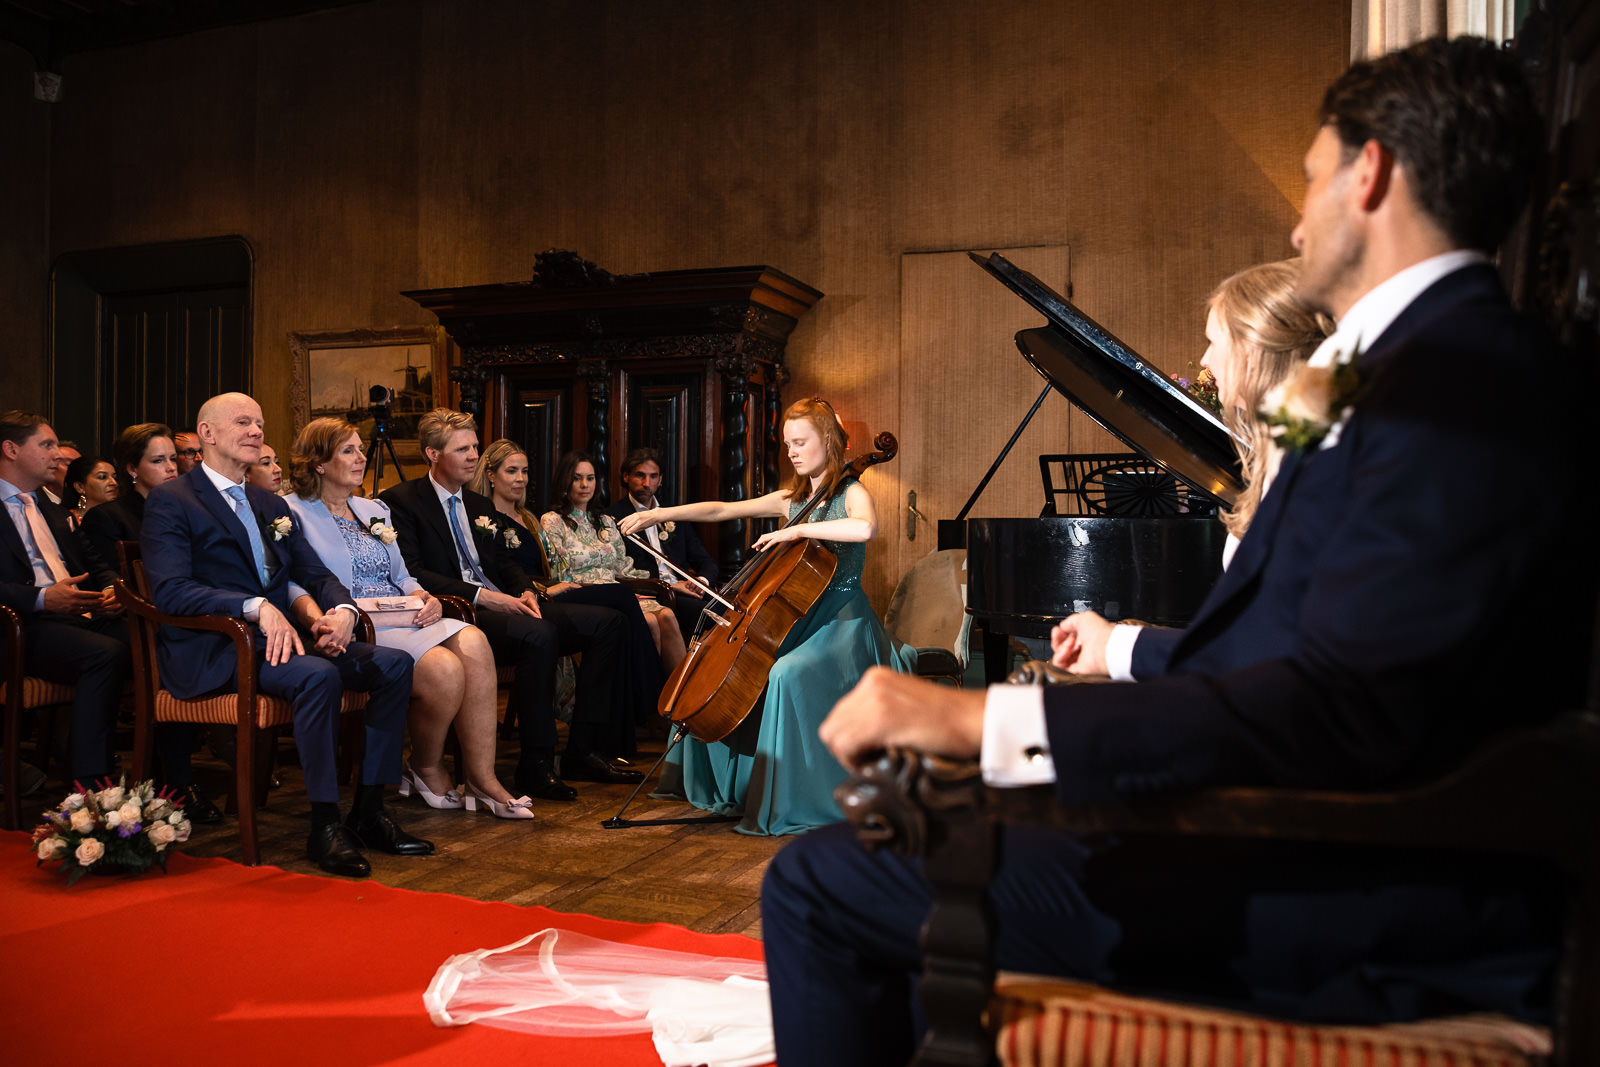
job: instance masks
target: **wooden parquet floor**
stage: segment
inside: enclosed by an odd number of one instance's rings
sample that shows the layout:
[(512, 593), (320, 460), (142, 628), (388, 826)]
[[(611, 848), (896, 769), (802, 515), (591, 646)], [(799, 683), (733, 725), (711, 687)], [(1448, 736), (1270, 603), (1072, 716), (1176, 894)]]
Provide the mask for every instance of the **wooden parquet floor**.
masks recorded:
[[(735, 833), (731, 822), (605, 829), (599, 823), (617, 813), (632, 787), (573, 782), (580, 795), (574, 803), (534, 801), (535, 820), (500, 820), (486, 812), (436, 811), (417, 798), (386, 794), (386, 802), (407, 831), (435, 842), (435, 855), (415, 859), (368, 852), (374, 880), (396, 887), (549, 908), (632, 922), (671, 922), (699, 932), (760, 935), (759, 890), (766, 864), (788, 839), (760, 838)], [(283, 765), (280, 784), (257, 815), (262, 862), (296, 872), (329, 878), (304, 856), (310, 809), (297, 766)], [(236, 821), (231, 814), (217, 827), (198, 827), (184, 849), (191, 855), (242, 859)], [(196, 780), (214, 800), (231, 791), (232, 771), (203, 752), (196, 755)], [(628, 811), (629, 820), (702, 816), (686, 803), (648, 800), (649, 784)], [(516, 760), (516, 743), (501, 741), (498, 770), (509, 785)], [(665, 745), (642, 739), (638, 768), (649, 768)], [(279, 747), (286, 764), (293, 759), (293, 746), (285, 741)]]

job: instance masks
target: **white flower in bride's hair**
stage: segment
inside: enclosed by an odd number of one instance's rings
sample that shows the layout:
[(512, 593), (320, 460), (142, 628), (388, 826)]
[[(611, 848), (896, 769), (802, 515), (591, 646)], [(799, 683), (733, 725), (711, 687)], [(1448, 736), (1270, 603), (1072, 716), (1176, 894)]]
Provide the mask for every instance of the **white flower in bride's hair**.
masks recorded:
[(381, 517), (374, 516), (368, 523), (369, 533), (385, 545), (393, 544), (397, 538), (397, 532), (393, 526), (384, 522)]
[(293, 528), (293, 524), (288, 516), (281, 516), (271, 521), (269, 527), (275, 541), (281, 540), (289, 535)]

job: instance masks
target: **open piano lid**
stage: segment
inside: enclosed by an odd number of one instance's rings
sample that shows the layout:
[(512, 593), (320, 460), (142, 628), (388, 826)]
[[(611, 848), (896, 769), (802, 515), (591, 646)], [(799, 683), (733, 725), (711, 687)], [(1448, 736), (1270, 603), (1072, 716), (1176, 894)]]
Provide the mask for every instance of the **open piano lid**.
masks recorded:
[(1049, 287), (996, 252), (986, 258), (969, 251), (969, 257), (1049, 319), (1049, 326), (1021, 331), (1014, 338), (1024, 357), (1051, 385), (1122, 442), (1188, 484), (1231, 506), (1242, 488), (1237, 457), (1228, 431), (1219, 418), (1165, 375)]

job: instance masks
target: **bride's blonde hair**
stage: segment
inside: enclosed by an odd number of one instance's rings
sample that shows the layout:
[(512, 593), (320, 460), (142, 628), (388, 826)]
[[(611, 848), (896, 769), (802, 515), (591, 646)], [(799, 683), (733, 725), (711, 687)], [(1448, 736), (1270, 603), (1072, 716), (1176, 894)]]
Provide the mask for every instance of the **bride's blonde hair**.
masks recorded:
[(1301, 261), (1297, 258), (1253, 266), (1235, 274), (1220, 283), (1208, 299), (1208, 310), (1214, 310), (1227, 332), (1229, 368), (1225, 376), (1231, 395), (1219, 397), (1223, 406), (1223, 420), (1233, 433), (1246, 488), (1221, 520), (1234, 536), (1243, 536), (1260, 502), (1270, 451), (1268, 429), (1255, 415), (1266, 393), (1304, 363), (1335, 327), (1331, 319), (1304, 306), (1294, 297)]

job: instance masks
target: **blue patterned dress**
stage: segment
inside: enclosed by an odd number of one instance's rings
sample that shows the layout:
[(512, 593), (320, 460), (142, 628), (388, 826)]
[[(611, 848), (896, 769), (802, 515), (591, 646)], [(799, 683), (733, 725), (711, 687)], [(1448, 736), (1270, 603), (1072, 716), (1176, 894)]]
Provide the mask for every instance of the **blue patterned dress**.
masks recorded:
[[(821, 598), (788, 635), (769, 674), (763, 702), (725, 741), (708, 744), (690, 738), (678, 745), (669, 760), (681, 768), (681, 792), (696, 808), (743, 816), (737, 831), (755, 835), (795, 834), (839, 820), (843, 816), (831, 794), (847, 773), (817, 737), (818, 728), (836, 703), (872, 665), (886, 665), (907, 673), (914, 668), (914, 651), (891, 641), (859, 585), (867, 551), (865, 542), (824, 542), (839, 557), (835, 575)], [(845, 491), (852, 478), (827, 505), (812, 513), (809, 522), (846, 518)], [(662, 790), (674, 792), (675, 767), (663, 771)], [(790, 504), (791, 521), (803, 505), (803, 501)]]
[[(406, 595), (390, 575), (390, 556), (386, 547), (374, 537), (362, 523), (335, 517), (338, 527), (351, 556), (353, 581), (350, 593), (357, 598), (380, 597), (397, 597)], [(375, 641), (378, 645), (405, 651), (416, 661), (428, 650), (448, 639), (467, 625), (462, 621), (450, 619), (441, 619), (425, 627), (383, 627), (375, 629)]]

